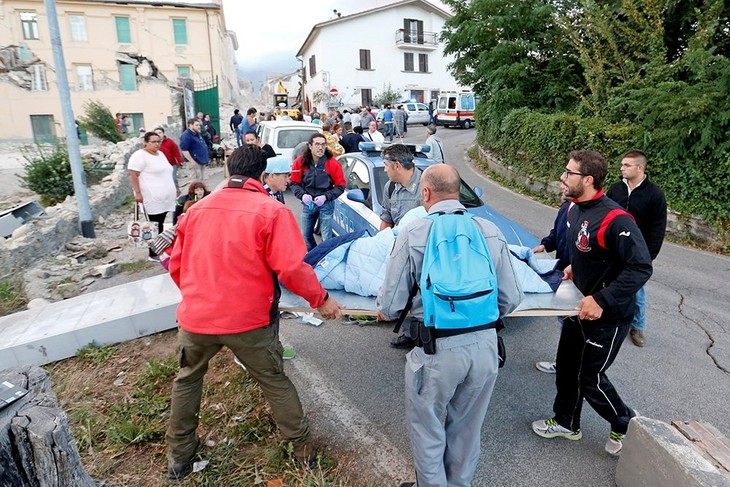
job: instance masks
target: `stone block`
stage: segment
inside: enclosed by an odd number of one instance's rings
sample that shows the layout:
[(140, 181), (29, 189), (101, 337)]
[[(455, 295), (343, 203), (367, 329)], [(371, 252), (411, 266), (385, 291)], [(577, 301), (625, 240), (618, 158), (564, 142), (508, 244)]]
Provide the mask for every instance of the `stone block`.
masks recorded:
[(730, 487), (730, 479), (725, 471), (707, 457), (690, 441), (676, 429), (664, 422), (644, 417), (639, 417), (631, 420), (616, 471), (616, 483), (618, 487), (700, 487), (705, 486)]

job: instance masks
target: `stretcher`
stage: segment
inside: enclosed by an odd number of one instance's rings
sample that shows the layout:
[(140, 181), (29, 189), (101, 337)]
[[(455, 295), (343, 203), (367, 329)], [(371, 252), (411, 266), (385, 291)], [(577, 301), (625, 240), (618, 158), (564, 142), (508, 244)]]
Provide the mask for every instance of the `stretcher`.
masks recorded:
[[(509, 314), (508, 317), (570, 316), (577, 315), (576, 307), (583, 296), (571, 280), (562, 281), (556, 293), (526, 293), (524, 298), (516, 310)], [(340, 290), (329, 290), (330, 295), (345, 307), (341, 313), (346, 314), (368, 316), (377, 316), (377, 310), (374, 297), (366, 297)], [(280, 311), (301, 312), (309, 312), (313, 310), (305, 300), (282, 286), (282, 293), (279, 306)]]

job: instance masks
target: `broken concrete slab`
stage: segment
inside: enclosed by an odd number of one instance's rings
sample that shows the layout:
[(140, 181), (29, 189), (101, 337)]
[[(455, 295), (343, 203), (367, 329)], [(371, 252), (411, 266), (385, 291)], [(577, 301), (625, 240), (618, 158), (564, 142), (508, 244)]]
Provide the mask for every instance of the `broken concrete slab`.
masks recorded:
[(730, 479), (719, 465), (707, 457), (689, 440), (675, 428), (665, 422), (645, 417), (638, 417), (631, 420), (616, 471), (616, 484), (620, 487), (701, 487), (705, 486), (730, 487)]

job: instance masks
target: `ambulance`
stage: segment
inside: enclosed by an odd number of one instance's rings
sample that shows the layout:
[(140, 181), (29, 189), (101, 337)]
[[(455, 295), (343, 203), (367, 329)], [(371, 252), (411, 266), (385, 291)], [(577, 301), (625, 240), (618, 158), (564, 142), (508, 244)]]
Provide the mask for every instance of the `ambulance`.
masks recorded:
[(475, 112), (477, 101), (473, 92), (468, 90), (460, 91), (440, 91), (435, 116), (435, 124), (446, 127), (453, 126), (459, 126), (467, 129), (473, 127), (475, 122)]

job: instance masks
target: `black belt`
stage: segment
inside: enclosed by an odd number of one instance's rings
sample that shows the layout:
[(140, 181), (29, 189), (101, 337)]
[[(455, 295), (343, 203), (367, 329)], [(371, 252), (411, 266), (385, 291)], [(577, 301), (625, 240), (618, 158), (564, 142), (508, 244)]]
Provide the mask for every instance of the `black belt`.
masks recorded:
[(433, 336), (436, 338), (442, 338), (454, 336), (484, 330), (497, 328), (498, 321), (493, 322), (475, 327), (466, 328), (450, 329), (440, 329), (434, 328), (432, 331)]

